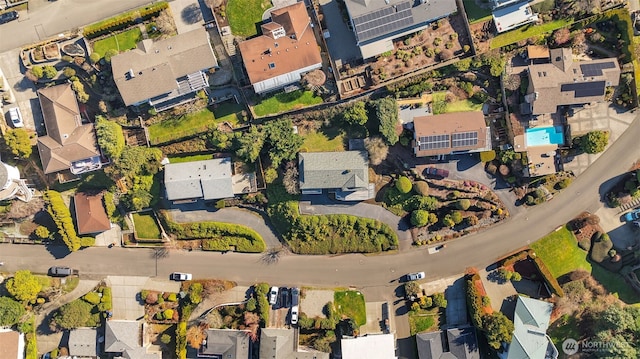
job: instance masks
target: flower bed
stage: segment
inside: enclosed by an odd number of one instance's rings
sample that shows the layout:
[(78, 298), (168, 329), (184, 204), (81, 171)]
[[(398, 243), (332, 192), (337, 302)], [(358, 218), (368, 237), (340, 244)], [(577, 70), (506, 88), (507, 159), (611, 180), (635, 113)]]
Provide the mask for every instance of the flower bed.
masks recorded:
[(141, 300), (145, 302), (145, 316), (148, 322), (155, 323), (169, 324), (178, 322), (180, 318), (178, 294), (176, 293), (142, 290), (140, 293)]

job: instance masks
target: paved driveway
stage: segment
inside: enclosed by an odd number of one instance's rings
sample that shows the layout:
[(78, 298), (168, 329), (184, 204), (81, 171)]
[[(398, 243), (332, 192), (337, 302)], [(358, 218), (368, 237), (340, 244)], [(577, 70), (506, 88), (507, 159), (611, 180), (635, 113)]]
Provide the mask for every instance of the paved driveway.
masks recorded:
[[(14, 96), (14, 103), (10, 104), (5, 104), (4, 109), (7, 113), (9, 108), (14, 107), (19, 107), (25, 124), (25, 128), (30, 130), (43, 129), (42, 116), (34, 84), (30, 81), (26, 79), (22, 73), (19, 57), (20, 50), (16, 49), (0, 54), (0, 67), (5, 78)], [(0, 33), (1, 44), (4, 40), (1, 31)], [(2, 116), (5, 123), (8, 117)]]
[(326, 40), (332, 60), (339, 66), (361, 57), (361, 55), (356, 43), (355, 35), (347, 26), (343, 20), (339, 7), (336, 0), (320, 0), (319, 2), (323, 12), (326, 26), (330, 31), (331, 36)]
[[(202, 28), (204, 23), (203, 16), (199, 2), (196, 0), (176, 0), (169, 2), (170, 7), (176, 26), (178, 34), (182, 34), (197, 29)], [(205, 6), (203, 11), (211, 11)]]

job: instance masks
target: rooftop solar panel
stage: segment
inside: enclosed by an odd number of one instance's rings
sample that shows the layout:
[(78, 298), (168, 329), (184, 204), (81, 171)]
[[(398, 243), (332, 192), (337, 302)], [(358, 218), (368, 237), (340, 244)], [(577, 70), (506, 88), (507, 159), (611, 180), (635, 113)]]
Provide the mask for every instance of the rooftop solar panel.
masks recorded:
[(606, 69), (615, 68), (616, 64), (612, 61), (608, 62), (599, 63), (591, 64), (581, 64), (580, 66), (583, 76), (587, 77), (594, 76), (602, 76), (603, 72), (602, 70)]
[(565, 84), (561, 85), (561, 91), (564, 92), (575, 91), (574, 97), (578, 98), (596, 96), (600, 96), (604, 95), (605, 91), (605, 81), (595, 81), (593, 82), (588, 82)]
[(394, 5), (370, 13), (359, 16), (353, 19), (357, 37), (359, 41), (365, 41), (380, 35), (387, 34), (404, 27), (411, 25), (413, 22), (413, 16), (411, 10), (411, 1), (407, 1)]
[(425, 136), (419, 137), (419, 150), (425, 150), (447, 148), (451, 146), (449, 140), (450, 138), (448, 134), (444, 134), (442, 135), (437, 135)]
[(478, 144), (478, 131), (471, 131), (467, 132), (456, 133), (452, 134), (452, 148), (461, 147), (465, 147), (474, 146)]

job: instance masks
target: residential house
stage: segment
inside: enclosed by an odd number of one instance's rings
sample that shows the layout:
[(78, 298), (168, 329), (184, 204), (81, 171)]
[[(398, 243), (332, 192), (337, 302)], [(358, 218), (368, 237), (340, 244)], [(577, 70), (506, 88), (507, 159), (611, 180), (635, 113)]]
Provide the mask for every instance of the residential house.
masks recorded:
[(394, 51), (393, 41), (399, 38), (428, 28), (434, 21), (448, 16), (457, 11), (456, 1), (448, 0), (344, 0), (349, 17), (351, 27), (354, 31), (357, 43), (363, 59), (368, 59), (389, 51)]
[(477, 152), (491, 150), (492, 146), (490, 129), (485, 122), (484, 114), (480, 111), (462, 112), (416, 117), (413, 122), (414, 132), (414, 139), (413, 143), (414, 153), (417, 157), (444, 155), (456, 153), (462, 153)]
[(164, 181), (167, 199), (171, 201), (184, 200), (194, 200), (199, 199), (210, 200), (234, 197), (232, 174), (231, 157), (224, 157), (226, 158), (212, 159), (208, 160), (166, 164), (164, 168)]
[(98, 354), (97, 351), (97, 332), (95, 328), (78, 328), (70, 331), (68, 341), (68, 346), (69, 356), (80, 358), (96, 358)]
[(252, 345), (249, 335), (249, 331), (245, 330), (217, 329), (206, 329), (206, 338), (198, 350), (197, 357), (232, 359), (250, 359)]
[(80, 174), (102, 168), (101, 159), (101, 154), (97, 144), (94, 127), (91, 123), (83, 124), (75, 94), (70, 84), (64, 84), (38, 89), (38, 96), (43, 115), (47, 135), (38, 137), (37, 145), (45, 175), (69, 169), (73, 174)]
[(607, 86), (618, 86), (620, 77), (620, 68), (616, 58), (609, 58), (584, 61), (573, 61), (573, 56), (570, 48), (549, 49), (550, 59), (549, 63), (529, 65), (528, 70), (529, 83), (525, 100), (529, 107), (530, 114), (537, 115), (556, 113), (558, 106), (571, 105), (579, 105), (603, 101)]
[(342, 359), (360, 359), (364, 358), (371, 359), (395, 359), (395, 341), (394, 334), (375, 334), (351, 338), (343, 337), (340, 342), (341, 345)]
[(511, 343), (508, 348), (507, 359), (556, 359), (558, 356), (558, 352), (553, 343), (546, 332), (550, 323), (550, 319), (554, 304), (526, 297), (518, 296), (515, 309), (514, 320), (514, 331)]
[(148, 104), (158, 111), (166, 110), (182, 103), (192, 100), (197, 91), (207, 89), (209, 85), (207, 71), (219, 66), (210, 44), (207, 31), (203, 28), (181, 34), (155, 42), (149, 38), (138, 43), (135, 49), (118, 54), (111, 59), (112, 72), (117, 87), (125, 104), (129, 106)]
[(287, 329), (263, 328), (261, 331), (259, 357), (261, 359), (329, 359), (329, 353), (326, 353), (314, 351), (299, 351), (298, 344), (295, 340), (297, 336), (294, 328)]
[(161, 359), (163, 354), (159, 351), (149, 351), (149, 343), (145, 343), (143, 338), (144, 328), (144, 324), (136, 321), (118, 320), (107, 320), (105, 324), (104, 353), (112, 356), (130, 359)]
[(466, 324), (465, 326), (456, 328), (451, 328), (444, 331), (437, 331), (417, 334), (416, 339), (419, 359), (480, 359), (475, 328)]
[(25, 359), (25, 345), (24, 334), (14, 331), (10, 329), (0, 329), (0, 358), (5, 359)]
[(369, 183), (368, 170), (369, 163), (367, 151), (345, 151), (343, 152), (313, 152), (299, 153), (299, 184), (302, 194), (322, 194), (324, 189), (336, 194), (336, 199), (349, 201), (354, 200), (364, 200), (375, 197), (373, 186)]
[(304, 2), (298, 2), (294, 4), (271, 11), (271, 22), (262, 25), (262, 35), (244, 41), (239, 44), (239, 48), (247, 74), (255, 92), (260, 94), (280, 89), (290, 84), (300, 81), (303, 74), (322, 67), (322, 61), (318, 44)]
[(527, 45), (526, 50), (527, 58), (531, 64), (540, 63), (548, 63), (550, 56), (549, 48), (545, 46), (541, 45)]
[(530, 5), (530, 0), (494, 0), (492, 13), (497, 31), (500, 33), (508, 31), (524, 25), (530, 23), (538, 21), (538, 16), (533, 11)]
[(11, 199), (16, 198), (22, 201), (27, 202), (31, 200), (33, 196), (33, 194), (30, 188), (28, 188), (24, 180), (20, 178), (20, 173), (17, 167), (12, 166), (0, 161), (0, 201), (10, 200)]
[(103, 193), (95, 194), (89, 194), (81, 192), (77, 192), (74, 196), (74, 201), (77, 225), (79, 235), (94, 234), (100, 233), (108, 230), (112, 227), (105, 209), (103, 202)]

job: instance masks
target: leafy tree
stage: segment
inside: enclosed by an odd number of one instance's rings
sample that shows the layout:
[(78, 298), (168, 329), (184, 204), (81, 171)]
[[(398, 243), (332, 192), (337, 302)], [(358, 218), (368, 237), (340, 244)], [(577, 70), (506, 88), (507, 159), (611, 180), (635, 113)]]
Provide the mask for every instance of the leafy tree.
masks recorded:
[(76, 71), (72, 68), (70, 67), (66, 67), (64, 68), (63, 69), (63, 75), (68, 78), (72, 77), (76, 75)]
[(365, 140), (365, 147), (368, 152), (369, 156), (369, 160), (371, 165), (378, 165), (384, 161), (388, 154), (389, 149), (387, 145), (381, 137), (371, 137), (366, 139)]
[(257, 307), (257, 302), (255, 298), (253, 297), (249, 299), (246, 304), (246, 309), (249, 311), (255, 311)]
[(453, 211), (451, 214), (451, 218), (455, 224), (459, 224), (461, 223), (463, 219), (462, 215), (460, 211)]
[(49, 239), (51, 236), (51, 234), (47, 227), (43, 226), (39, 226), (34, 230), (34, 234), (37, 238), (42, 239)]
[(283, 161), (287, 161), (295, 159), (304, 141), (303, 137), (298, 134), (293, 132), (293, 124), (291, 120), (292, 119), (284, 118), (269, 122), (263, 127), (266, 134), (265, 142), (268, 146), (269, 156), (274, 167), (279, 166)]
[(368, 119), (368, 115), (365, 106), (365, 102), (359, 101), (352, 106), (343, 111), (342, 116), (343, 120), (347, 123), (351, 125), (365, 125)]
[(420, 286), (417, 282), (413, 281), (412, 281), (405, 283), (404, 287), (406, 295), (409, 297), (413, 296), (417, 296), (419, 294), (421, 290)]
[(60, 307), (53, 317), (56, 326), (62, 329), (72, 329), (85, 326), (91, 319), (91, 311), (93, 307), (92, 305), (82, 300), (75, 300)]
[(429, 221), (429, 212), (428, 212), (424, 210), (416, 210), (412, 212), (411, 217), (411, 222), (414, 226), (421, 227), (425, 226)]
[(32, 153), (32, 149), (31, 140), (27, 131), (22, 128), (18, 128), (14, 129), (10, 129), (5, 133), (4, 140), (5, 144), (10, 152), (15, 156), (25, 159), (29, 157)]
[(434, 305), (440, 308), (446, 308), (447, 306), (447, 301), (445, 298), (445, 297), (444, 293), (435, 293), (433, 296), (433, 305)]
[(458, 61), (452, 65), (459, 71), (464, 72), (468, 71), (471, 66), (471, 59), (463, 59), (459, 61)]
[(208, 136), (208, 140), (212, 146), (220, 150), (227, 150), (231, 148), (233, 144), (232, 139), (233, 141), (233, 135), (217, 130), (212, 130)]
[(398, 133), (396, 131), (396, 127), (398, 123), (398, 112), (395, 99), (391, 98), (382, 98), (384, 99), (377, 100), (371, 103), (371, 104), (375, 118), (379, 121), (379, 130), (383, 137), (384, 137), (388, 144), (395, 145), (399, 139)]
[(506, 66), (506, 61), (504, 57), (498, 49), (488, 52), (481, 55), (482, 60), (483, 64), (489, 66), (491, 75), (495, 77), (499, 77), (503, 72)]
[(609, 133), (605, 131), (592, 131), (581, 137), (580, 141), (580, 145), (583, 150), (589, 154), (593, 154), (598, 153), (604, 151), (605, 147), (607, 146), (609, 137)]
[(409, 178), (405, 177), (406, 176), (401, 176), (396, 180), (395, 185), (398, 190), (402, 193), (405, 194), (410, 192), (413, 186)]
[(470, 200), (465, 198), (466, 199), (461, 199), (456, 202), (456, 207), (461, 210), (467, 210), (470, 206)]
[(99, 146), (104, 152), (107, 157), (115, 160), (119, 159), (125, 147), (125, 141), (121, 126), (115, 122), (107, 120), (104, 116), (96, 116), (95, 126), (96, 134)]
[(442, 222), (443, 226), (448, 227), (452, 227), (456, 224), (455, 223), (450, 214), (447, 214), (442, 220)]
[(141, 175), (155, 175), (161, 167), (162, 152), (157, 148), (150, 148), (137, 146), (135, 147), (130, 147), (126, 146), (122, 152), (120, 158), (105, 170), (114, 180), (125, 177), (133, 181), (134, 178)]
[(6, 286), (7, 291), (16, 299), (22, 302), (32, 302), (37, 298), (37, 294), (41, 291), (42, 287), (41, 283), (38, 280), (29, 270), (20, 270), (15, 273), (15, 275), (7, 281)]
[(413, 188), (416, 193), (422, 196), (428, 196), (429, 194), (429, 186), (427, 182), (425, 181), (417, 181), (413, 184)]
[(43, 74), (45, 78), (50, 79), (52, 79), (56, 77), (58, 70), (53, 66), (47, 65), (49, 66), (44, 66), (43, 70)]
[(110, 49), (106, 51), (104, 55), (104, 58), (107, 63), (110, 63), (112, 57), (119, 54), (119, 51), (115, 49)]
[(486, 315), (482, 318), (483, 326), (489, 345), (494, 349), (499, 349), (502, 343), (510, 343), (512, 339), (512, 334), (514, 330), (514, 323), (506, 317), (502, 312), (495, 312), (494, 313)]
[(41, 79), (44, 75), (44, 71), (42, 66), (41, 66), (35, 65), (37, 66), (34, 66), (30, 69), (32, 74), (38, 79)]
[(12, 326), (17, 323), (18, 323), (20, 319), (26, 312), (24, 306), (18, 302), (6, 296), (2, 296), (0, 299), (0, 326)]
[(90, 56), (90, 61), (94, 64), (98, 62), (99, 62), (102, 57), (102, 55), (96, 52), (93, 52)]
[(49, 190), (44, 192), (43, 197), (45, 201), (47, 211), (55, 222), (58, 229), (58, 234), (71, 252), (77, 251), (81, 246), (81, 240), (77, 235), (69, 209), (64, 202), (59, 192)]
[(480, 160), (483, 162), (488, 162), (493, 161), (496, 157), (496, 152), (493, 150), (489, 150), (491, 151), (486, 151), (480, 152)]
[(249, 130), (236, 138), (238, 148), (236, 154), (242, 161), (246, 162), (253, 163), (257, 160), (264, 145), (266, 134), (255, 126), (251, 126)]

